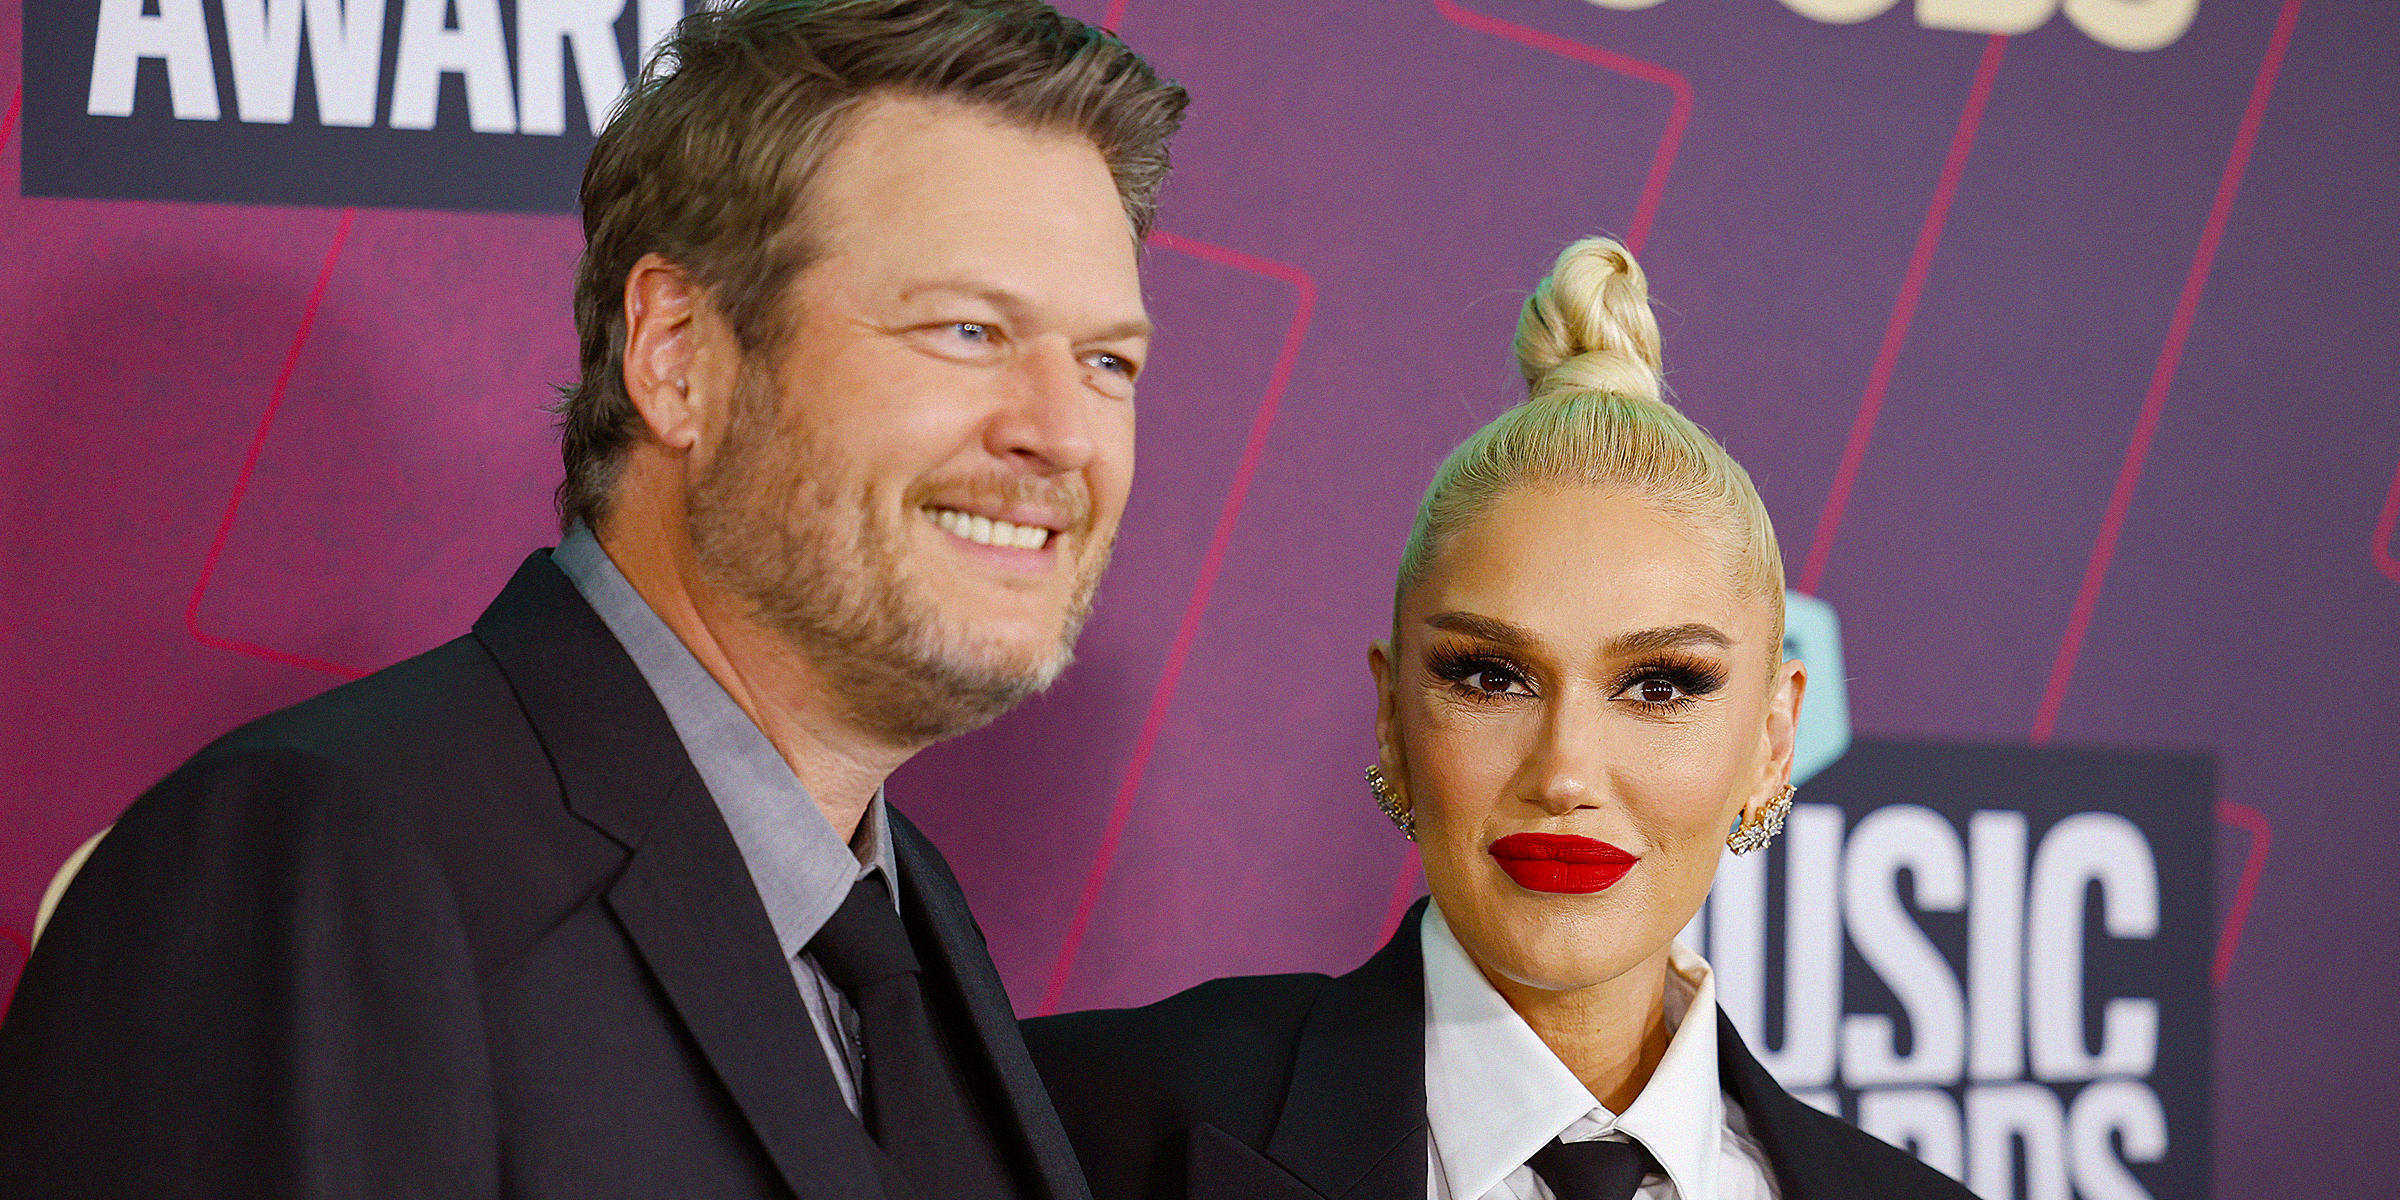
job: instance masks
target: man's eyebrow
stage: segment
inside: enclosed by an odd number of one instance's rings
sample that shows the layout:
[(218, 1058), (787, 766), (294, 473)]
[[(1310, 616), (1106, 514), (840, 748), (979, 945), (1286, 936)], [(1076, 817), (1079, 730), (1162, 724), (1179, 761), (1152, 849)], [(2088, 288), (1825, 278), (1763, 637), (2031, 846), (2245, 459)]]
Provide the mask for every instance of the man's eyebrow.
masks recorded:
[(1686, 623), (1680, 625), (1633, 631), (1611, 639), (1609, 649), (1613, 656), (1627, 656), (1692, 645), (1708, 645), (1723, 649), (1732, 647), (1733, 640), (1729, 635), (1713, 626), (1703, 623)]
[[(923, 282), (903, 288), (899, 294), (900, 300), (907, 301), (929, 294), (945, 294), (982, 300), (1012, 318), (1032, 307), (1022, 295), (1004, 286), (971, 279), (952, 279)], [(1085, 335), (1083, 341), (1111, 341), (1130, 338), (1149, 338), (1155, 335), (1156, 324), (1146, 314), (1114, 323)]]

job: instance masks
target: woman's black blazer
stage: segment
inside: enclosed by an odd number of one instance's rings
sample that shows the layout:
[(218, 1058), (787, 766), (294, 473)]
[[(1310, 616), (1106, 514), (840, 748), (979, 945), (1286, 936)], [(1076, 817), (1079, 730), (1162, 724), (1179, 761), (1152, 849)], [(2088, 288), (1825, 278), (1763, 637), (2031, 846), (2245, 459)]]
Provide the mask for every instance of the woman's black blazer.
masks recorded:
[[(1027, 1040), (1099, 1200), (1419, 1200), (1427, 1195), (1428, 1145), (1423, 1068), (1423, 978), (1418, 927), (1422, 902), (1391, 941), (1359, 969), (1334, 979), (1312, 973), (1213, 980), (1145, 1008), (1086, 1012), (1025, 1022)], [(1793, 1098), (1757, 1063), (1720, 1012), (1719, 1057), (1723, 1087), (1740, 1102), (1775, 1171), (1783, 1200), (1973, 1200), (1965, 1188), (1895, 1148)]]

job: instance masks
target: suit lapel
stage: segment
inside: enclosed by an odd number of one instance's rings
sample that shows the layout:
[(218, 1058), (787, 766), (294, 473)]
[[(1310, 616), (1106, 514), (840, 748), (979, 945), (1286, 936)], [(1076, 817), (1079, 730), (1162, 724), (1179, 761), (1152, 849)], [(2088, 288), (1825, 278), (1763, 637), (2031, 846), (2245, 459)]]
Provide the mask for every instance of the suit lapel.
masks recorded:
[(789, 1185), (801, 1196), (854, 1197), (879, 1195), (882, 1189), (864, 1128), (842, 1099), (774, 933), (723, 820), (696, 776), (687, 775), (607, 899), (709, 1061), (751, 1124)]
[(943, 981), (962, 1003), (974, 1034), (973, 1045), (955, 1048), (978, 1074), (997, 1080), (1006, 1098), (1005, 1112), (989, 1114), (1032, 1162), (1038, 1183), (1052, 1200), (1089, 1200), (1089, 1190), (1064, 1129), (1032, 1063), (1007, 994), (954, 876), (928, 839), (896, 809), (886, 808), (900, 880), (900, 901), (908, 926), (927, 935)]
[(1425, 908), (1422, 900), (1391, 941), (1359, 969), (1328, 982), (1312, 1009), (1298, 1039), (1292, 1082), (1278, 1122), (1265, 1147), (1267, 1156), (1326, 1197), (1342, 1200), (1419, 1200), (1425, 1194), (1428, 1158), (1424, 1076), (1424, 993), (1418, 922)]
[(698, 779), (668, 718), (630, 658), (545, 551), (535, 553), (474, 628), (511, 682), (556, 768), (568, 808), (629, 848), (630, 859), (605, 896), (608, 904), (790, 1188), (801, 1197), (848, 1198), (882, 1194), (870, 1140), (841, 1097), (753, 883), (713, 799)]
[(1776, 1174), (1779, 1194), (1789, 1200), (1811, 1200), (1852, 1194), (1856, 1186), (1855, 1177), (1845, 1165), (1847, 1156), (1821, 1130), (1810, 1109), (1783, 1089), (1749, 1052), (1728, 1017), (1718, 1011), (1720, 1085), (1741, 1104), (1751, 1133), (1760, 1143)]

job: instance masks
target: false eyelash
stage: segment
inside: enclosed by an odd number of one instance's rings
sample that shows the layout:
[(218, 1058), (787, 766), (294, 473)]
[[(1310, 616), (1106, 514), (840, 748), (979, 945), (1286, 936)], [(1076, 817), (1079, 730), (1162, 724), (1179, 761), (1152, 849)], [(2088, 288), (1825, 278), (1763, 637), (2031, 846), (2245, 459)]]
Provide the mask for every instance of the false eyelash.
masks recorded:
[(1432, 680), (1463, 696), (1479, 701), (1494, 701), (1505, 697), (1468, 686), (1465, 681), (1476, 675), (1491, 672), (1504, 673), (1533, 690), (1530, 674), (1521, 666), (1506, 657), (1486, 652), (1456, 649), (1435, 648), (1428, 651), (1426, 670)]
[(1725, 684), (1728, 675), (1722, 665), (1708, 660), (1684, 655), (1663, 654), (1629, 666), (1618, 674), (1611, 695), (1624, 695), (1645, 679), (1662, 679), (1673, 685), (1681, 694), (1673, 700), (1658, 702), (1635, 700), (1644, 708), (1655, 713), (1671, 713), (1721, 689)]

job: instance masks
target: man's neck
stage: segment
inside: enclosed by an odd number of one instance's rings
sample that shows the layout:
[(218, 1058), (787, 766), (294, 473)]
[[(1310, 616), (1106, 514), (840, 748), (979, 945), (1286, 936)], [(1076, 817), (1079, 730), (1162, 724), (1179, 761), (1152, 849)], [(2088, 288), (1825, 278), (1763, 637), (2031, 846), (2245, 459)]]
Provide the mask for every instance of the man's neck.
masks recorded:
[(898, 747), (859, 731), (843, 717), (840, 698), (823, 676), (780, 635), (750, 619), (740, 603), (699, 579), (694, 554), (681, 522), (621, 504), (594, 535), (627, 581), (775, 747), (836, 832), (847, 842), (888, 775), (913, 754), (917, 747)]

